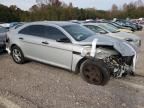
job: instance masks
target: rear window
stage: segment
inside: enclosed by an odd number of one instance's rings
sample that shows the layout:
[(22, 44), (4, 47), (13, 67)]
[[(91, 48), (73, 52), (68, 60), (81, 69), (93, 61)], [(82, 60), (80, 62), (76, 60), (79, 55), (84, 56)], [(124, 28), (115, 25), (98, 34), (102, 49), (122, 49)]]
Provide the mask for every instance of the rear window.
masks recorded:
[(21, 34), (30, 35), (36, 36), (40, 36), (44, 37), (45, 30), (45, 26), (41, 25), (32, 25), (28, 26), (18, 32)]

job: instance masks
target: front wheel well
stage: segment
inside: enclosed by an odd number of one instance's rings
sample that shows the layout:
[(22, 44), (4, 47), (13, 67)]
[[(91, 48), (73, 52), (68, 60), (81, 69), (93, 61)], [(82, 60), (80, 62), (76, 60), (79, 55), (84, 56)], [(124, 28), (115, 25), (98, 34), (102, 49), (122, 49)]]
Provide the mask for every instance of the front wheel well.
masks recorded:
[(14, 46), (18, 46), (16, 44), (12, 44), (10, 48), (10, 51)]
[(75, 71), (75, 73), (80, 73), (80, 67), (82, 63), (88, 59), (88, 58), (85, 57), (81, 59), (77, 64)]

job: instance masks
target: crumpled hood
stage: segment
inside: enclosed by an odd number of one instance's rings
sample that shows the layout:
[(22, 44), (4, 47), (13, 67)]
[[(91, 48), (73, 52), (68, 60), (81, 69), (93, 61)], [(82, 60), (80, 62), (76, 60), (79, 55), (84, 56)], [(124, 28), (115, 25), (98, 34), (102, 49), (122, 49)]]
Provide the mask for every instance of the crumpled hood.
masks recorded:
[(116, 38), (110, 37), (103, 35), (95, 35), (93, 36), (92, 36), (88, 38), (87, 39), (80, 42), (78, 43), (81, 45), (91, 45), (93, 40), (96, 39), (98, 39), (97, 45), (108, 46), (113, 46), (113, 48), (114, 48), (123, 56), (134, 56), (135, 54), (135, 49), (128, 43), (127, 42)]

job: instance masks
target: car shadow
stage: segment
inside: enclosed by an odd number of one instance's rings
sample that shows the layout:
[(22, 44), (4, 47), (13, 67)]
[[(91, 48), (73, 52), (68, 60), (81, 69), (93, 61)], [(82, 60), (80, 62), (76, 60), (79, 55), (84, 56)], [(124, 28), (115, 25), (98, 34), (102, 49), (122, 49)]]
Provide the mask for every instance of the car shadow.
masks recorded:
[(71, 70), (60, 67), (49, 64), (48, 64), (34, 60), (28, 59), (27, 58), (26, 63), (32, 63), (32, 62), (41, 64), (42, 65), (49, 67), (54, 68), (68, 72), (74, 75), (79, 75), (79, 73), (76, 73)]

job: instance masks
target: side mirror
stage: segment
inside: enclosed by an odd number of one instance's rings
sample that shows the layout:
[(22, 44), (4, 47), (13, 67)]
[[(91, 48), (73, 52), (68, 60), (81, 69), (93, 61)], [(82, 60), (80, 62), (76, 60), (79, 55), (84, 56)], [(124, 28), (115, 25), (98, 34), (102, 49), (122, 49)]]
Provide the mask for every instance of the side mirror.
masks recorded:
[(67, 38), (61, 38), (56, 40), (57, 42), (70, 43), (71, 41)]

